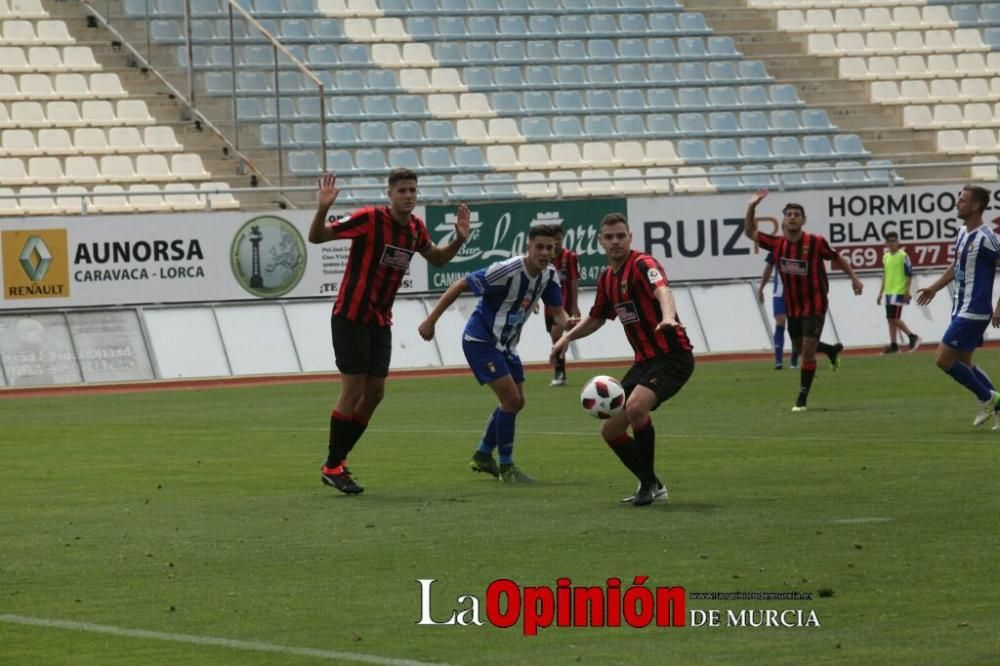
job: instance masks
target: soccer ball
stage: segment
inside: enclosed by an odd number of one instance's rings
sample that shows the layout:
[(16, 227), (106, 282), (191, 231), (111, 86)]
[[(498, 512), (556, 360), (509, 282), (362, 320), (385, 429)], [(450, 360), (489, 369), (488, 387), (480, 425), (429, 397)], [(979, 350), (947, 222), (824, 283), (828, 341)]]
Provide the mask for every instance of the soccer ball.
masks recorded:
[(617, 414), (623, 409), (626, 397), (624, 389), (618, 381), (613, 377), (601, 375), (594, 377), (587, 382), (581, 393), (581, 403), (583, 407), (591, 416), (601, 419), (607, 419)]

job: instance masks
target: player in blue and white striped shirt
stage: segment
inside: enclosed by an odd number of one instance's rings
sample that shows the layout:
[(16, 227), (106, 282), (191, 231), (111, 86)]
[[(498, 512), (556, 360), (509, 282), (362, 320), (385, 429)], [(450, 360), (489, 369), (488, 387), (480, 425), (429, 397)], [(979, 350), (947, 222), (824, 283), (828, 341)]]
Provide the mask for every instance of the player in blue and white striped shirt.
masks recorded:
[(928, 287), (918, 290), (918, 304), (923, 305), (930, 303), (936, 293), (954, 280), (955, 287), (954, 303), (951, 322), (937, 350), (935, 363), (944, 371), (976, 395), (980, 405), (973, 423), (977, 427), (986, 422), (990, 415), (995, 415), (994, 430), (1000, 430), (1000, 396), (990, 378), (972, 362), (973, 352), (982, 345), (984, 332), (990, 323), (1000, 328), (1000, 304), (994, 307), (992, 292), (997, 263), (1000, 258), (1000, 240), (989, 226), (983, 224), (982, 216), (989, 203), (990, 193), (982, 187), (967, 185), (962, 191), (957, 203), (957, 215), (966, 224), (960, 230), (954, 246), (954, 262), (940, 278)]
[[(555, 322), (562, 327), (566, 326), (568, 317), (563, 307), (558, 271), (551, 264), (555, 246), (555, 230), (546, 224), (529, 229), (526, 254), (493, 264), (457, 280), (447, 289), (418, 330), (425, 340), (433, 339), (436, 322), (447, 308), (467, 289), (481, 298), (467, 323), (463, 335), (463, 349), (470, 367), (480, 384), (488, 384), (500, 402), (488, 419), (483, 438), (470, 463), (474, 471), (487, 473), (506, 482), (529, 482), (534, 480), (513, 464), (513, 452), (516, 414), (524, 407), (524, 372), (516, 347), (524, 324), (540, 299), (549, 307)], [(493, 456), (493, 449), (499, 450), (499, 468)]]

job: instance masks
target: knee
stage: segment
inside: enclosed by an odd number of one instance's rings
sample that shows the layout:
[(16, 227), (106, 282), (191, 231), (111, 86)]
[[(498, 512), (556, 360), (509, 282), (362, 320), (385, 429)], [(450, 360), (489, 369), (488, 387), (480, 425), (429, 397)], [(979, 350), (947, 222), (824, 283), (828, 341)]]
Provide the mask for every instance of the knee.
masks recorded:
[(625, 411), (630, 424), (635, 425), (644, 423), (648, 416), (649, 412), (646, 407), (637, 401), (631, 401), (626, 404)]
[(954, 361), (950, 359), (944, 357), (938, 356), (935, 360), (937, 367), (946, 372), (954, 365)]
[(501, 409), (509, 413), (516, 413), (522, 410), (525, 405), (525, 399), (521, 396), (507, 396), (501, 402)]
[(367, 389), (364, 394), (364, 401), (371, 407), (378, 405), (383, 400), (385, 395), (385, 391), (384, 387), (378, 387), (380, 388)]

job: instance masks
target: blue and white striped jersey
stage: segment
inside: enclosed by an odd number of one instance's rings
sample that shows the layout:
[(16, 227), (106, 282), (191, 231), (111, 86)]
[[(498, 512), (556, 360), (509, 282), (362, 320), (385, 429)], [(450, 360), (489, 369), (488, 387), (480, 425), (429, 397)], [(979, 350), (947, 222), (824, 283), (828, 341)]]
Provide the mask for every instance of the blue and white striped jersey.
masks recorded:
[(1000, 241), (988, 225), (983, 224), (969, 233), (964, 226), (960, 228), (954, 247), (955, 265), (955, 296), (952, 317), (957, 317), (976, 320), (989, 320), (992, 316), (994, 303), (992, 294), (997, 261), (1000, 256)]
[(526, 271), (523, 257), (518, 256), (496, 263), (467, 275), (466, 282), (470, 290), (481, 297), (465, 328), (464, 339), (492, 343), (500, 350), (514, 354), (524, 323), (540, 298), (549, 307), (562, 306), (562, 295), (557, 271), (551, 264), (533, 278)]
[[(772, 277), (773, 298), (784, 298), (784, 287), (783, 282), (780, 277), (780, 270), (773, 270)], [(769, 252), (765, 258), (766, 263), (774, 267), (774, 260), (773, 253)]]

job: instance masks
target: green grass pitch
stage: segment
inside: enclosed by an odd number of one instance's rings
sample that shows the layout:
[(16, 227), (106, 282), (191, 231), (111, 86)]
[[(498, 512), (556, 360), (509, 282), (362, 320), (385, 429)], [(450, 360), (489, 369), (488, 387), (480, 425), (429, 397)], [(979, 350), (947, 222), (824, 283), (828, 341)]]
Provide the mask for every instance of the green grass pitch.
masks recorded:
[[(773, 372), (767, 362), (701, 362), (683, 393), (655, 413), (659, 473), (670, 487), (671, 501), (639, 509), (617, 503), (635, 484), (597, 435), (599, 424), (577, 407), (578, 388), (588, 376), (605, 372), (620, 376), (625, 366), (570, 371), (570, 387), (549, 389), (547, 372), (528, 373), (527, 406), (518, 419), (516, 460), (541, 483), (513, 488), (471, 472), (466, 464), (494, 401), (471, 377), (391, 378), (385, 401), (350, 461), (365, 495), (349, 498), (319, 484), (335, 384), (313, 384), (0, 400), (0, 664), (282, 664), (351, 663), (346, 654), (449, 664), (1000, 664), (1000, 584), (998, 574), (1000, 433), (971, 428), (974, 400), (921, 353), (894, 357), (846, 357), (838, 373), (821, 364), (807, 414), (790, 414), (798, 383), (796, 371)], [(688, 610), (797, 609), (816, 611), (820, 628), (548, 628), (531, 637), (514, 628), (420, 626), (420, 579), (434, 578), (433, 611), (438, 620), (452, 613), (459, 595), (484, 596), (490, 581), (506, 577), (524, 585), (553, 585), (560, 576), (588, 586), (619, 576), (627, 587), (635, 575), (649, 575), (649, 586), (682, 586), (689, 592), (809, 592), (811, 601), (687, 601)], [(268, 652), (13, 623), (12, 616), (314, 649), (328, 654)], [(979, 362), (1000, 376), (996, 351), (981, 350)]]

